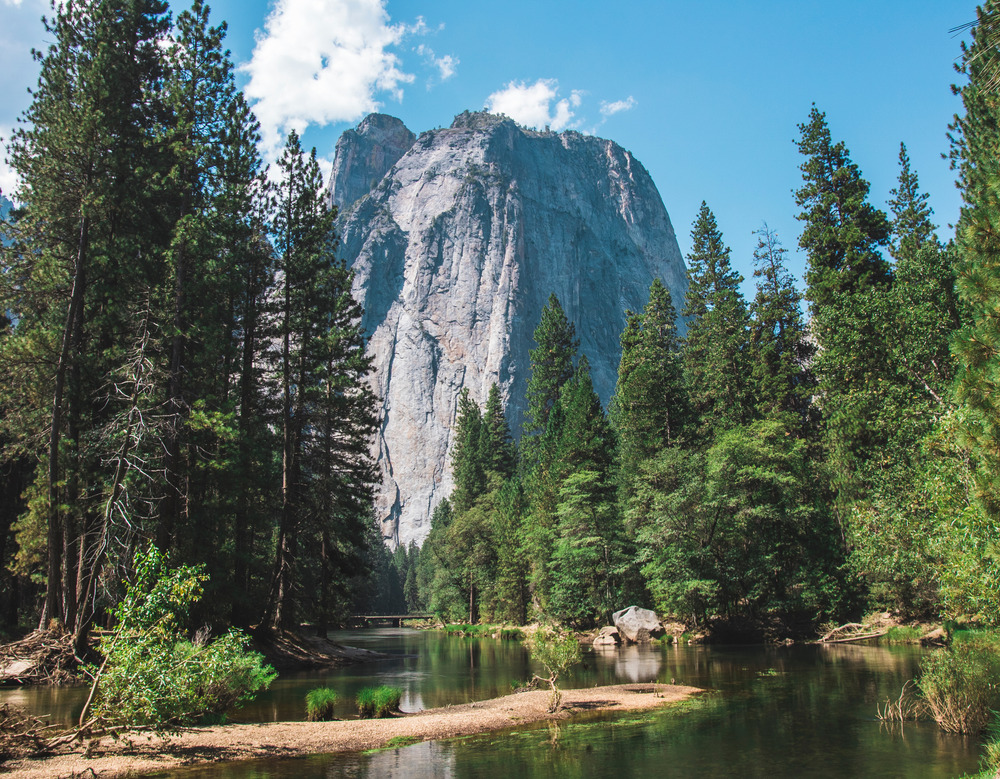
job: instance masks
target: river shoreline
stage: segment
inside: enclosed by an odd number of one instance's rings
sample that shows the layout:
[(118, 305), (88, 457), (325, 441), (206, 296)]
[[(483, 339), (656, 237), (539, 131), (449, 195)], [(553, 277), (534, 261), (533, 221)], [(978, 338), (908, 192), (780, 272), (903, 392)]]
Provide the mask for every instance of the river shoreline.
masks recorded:
[(702, 691), (695, 687), (664, 684), (625, 684), (563, 690), (563, 708), (553, 715), (547, 712), (549, 692), (532, 690), (483, 701), (422, 711), (385, 719), (324, 722), (284, 722), (230, 725), (195, 729), (164, 738), (142, 734), (115, 740), (108, 738), (89, 744), (89, 757), (84, 755), (85, 744), (77, 750), (38, 759), (13, 760), (1, 768), (4, 776), (22, 779), (49, 779), (55, 776), (95, 775), (104, 779), (161, 772), (184, 766), (228, 761), (362, 751), (395, 745), (493, 732), (548, 720), (568, 720), (581, 713), (648, 710), (687, 699)]

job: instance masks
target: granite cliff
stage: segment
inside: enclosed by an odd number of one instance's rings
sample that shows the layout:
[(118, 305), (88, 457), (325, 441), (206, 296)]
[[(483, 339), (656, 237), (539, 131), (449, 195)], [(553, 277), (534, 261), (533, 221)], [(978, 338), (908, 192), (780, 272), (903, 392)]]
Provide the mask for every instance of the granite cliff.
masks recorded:
[(383, 421), (376, 445), (383, 481), (376, 504), (384, 535), (391, 545), (426, 538), (432, 509), (452, 488), (448, 448), (459, 392), (465, 386), (482, 405), (492, 382), (499, 385), (515, 435), (521, 430), (534, 329), (550, 292), (557, 294), (581, 341), (580, 351), (589, 357), (596, 390), (606, 405), (614, 390), (625, 310), (644, 307), (652, 278), (661, 277), (679, 306), (685, 287), (684, 264), (660, 194), (640, 162), (614, 142), (570, 131), (561, 133), (528, 131), (507, 118), (481, 113), (463, 113), (449, 127), (414, 135), (396, 118), (374, 114), (339, 139), (328, 195), (340, 210), (341, 253), (355, 271), (355, 292), (365, 309), (364, 323), (375, 365), (373, 380), (383, 406)]

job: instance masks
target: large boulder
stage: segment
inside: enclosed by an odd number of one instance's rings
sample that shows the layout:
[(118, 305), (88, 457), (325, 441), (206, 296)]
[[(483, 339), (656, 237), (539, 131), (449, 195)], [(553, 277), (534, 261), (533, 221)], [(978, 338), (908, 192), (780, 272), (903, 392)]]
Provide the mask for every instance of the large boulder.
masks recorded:
[(626, 640), (633, 643), (646, 642), (665, 634), (664, 626), (654, 611), (633, 606), (613, 613), (613, 622), (619, 633)]

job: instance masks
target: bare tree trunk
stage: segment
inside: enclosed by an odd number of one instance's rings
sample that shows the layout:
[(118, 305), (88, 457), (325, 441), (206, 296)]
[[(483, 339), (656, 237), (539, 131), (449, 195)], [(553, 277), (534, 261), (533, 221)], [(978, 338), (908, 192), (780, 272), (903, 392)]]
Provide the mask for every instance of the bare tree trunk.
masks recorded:
[(81, 221), (71, 294), (65, 322), (59, 358), (57, 362), (49, 431), (47, 487), (48, 493), (47, 528), (48, 561), (47, 570), (47, 591), (39, 627), (45, 628), (50, 620), (66, 616), (59, 613), (61, 596), (61, 578), (63, 562), (63, 528), (60, 510), (59, 489), (62, 420), (65, 387), (75, 323), (83, 307), (86, 280), (83, 272), (89, 238), (89, 222), (84, 214)]

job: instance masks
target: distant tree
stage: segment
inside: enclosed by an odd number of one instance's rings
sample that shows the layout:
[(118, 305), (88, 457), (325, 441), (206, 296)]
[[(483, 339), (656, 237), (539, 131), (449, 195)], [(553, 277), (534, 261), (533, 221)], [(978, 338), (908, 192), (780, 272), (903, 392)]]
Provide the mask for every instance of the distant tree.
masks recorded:
[(473, 401), (469, 389), (464, 387), (459, 395), (454, 432), (455, 441), (452, 451), (452, 469), (456, 486), (449, 500), (456, 512), (462, 512), (472, 507), (476, 500), (486, 490), (486, 454), (483, 450), (483, 420), (479, 406)]
[(692, 231), (692, 249), (688, 257), (688, 289), (683, 313), (688, 319), (688, 329), (683, 349), (683, 359), (688, 395), (701, 432), (707, 434), (746, 421), (752, 414), (748, 358), (749, 320), (745, 302), (739, 289), (743, 279), (730, 265), (730, 249), (725, 246), (714, 215), (703, 201)]
[(590, 625), (609, 616), (615, 607), (614, 600), (620, 590), (624, 560), (622, 546), (624, 539), (616, 504), (612, 465), (614, 448), (613, 435), (591, 381), (588, 360), (583, 356), (573, 378), (564, 386), (561, 400), (564, 418), (563, 434), (560, 444), (560, 474), (556, 501), (554, 541), (549, 566), (551, 585), (549, 596), (551, 611), (562, 621), (579, 626)]
[(542, 311), (540, 321), (534, 332), (534, 339), (537, 345), (530, 353), (531, 374), (527, 386), (527, 422), (523, 431), (530, 440), (542, 435), (546, 430), (551, 409), (558, 403), (561, 388), (573, 374), (576, 352), (579, 345), (574, 326), (567, 318), (557, 297), (553, 292)]
[(626, 327), (621, 337), (622, 356), (620, 360), (616, 390), (611, 405), (610, 420), (617, 436), (619, 462), (624, 472), (633, 472), (633, 465), (651, 456), (666, 446), (675, 445), (682, 434), (687, 416), (687, 396), (684, 384), (676, 316), (669, 289), (655, 278), (650, 287), (649, 300), (642, 315), (627, 314)]
[(766, 224), (756, 232), (759, 242), (754, 252), (754, 276), (758, 279), (756, 296), (751, 307), (751, 342), (752, 370), (758, 407), (763, 416), (772, 416), (782, 413), (793, 413), (804, 426), (809, 412), (810, 396), (814, 388), (808, 365), (815, 351), (808, 339), (800, 308), (801, 297), (785, 264), (786, 251)]
[(799, 244), (807, 255), (806, 292), (812, 311), (811, 330), (819, 348), (813, 366), (818, 382), (818, 402), (824, 416), (824, 440), (831, 478), (842, 520), (851, 501), (864, 491), (860, 468), (879, 454), (898, 409), (888, 393), (894, 385), (886, 338), (891, 274), (880, 248), (889, 243), (890, 227), (887, 216), (868, 202), (869, 187), (842, 142), (833, 143), (825, 115), (813, 106), (808, 121), (800, 125), (799, 150), (805, 158), (801, 166), (803, 183), (796, 193), (796, 203), (802, 210), (797, 217), (804, 225)]
[(517, 465), (517, 451), (510, 432), (510, 427), (505, 414), (498, 386), (494, 382), (490, 387), (485, 408), (482, 417), (482, 447), (484, 451), (486, 470), (499, 474), (508, 479), (514, 475)]

